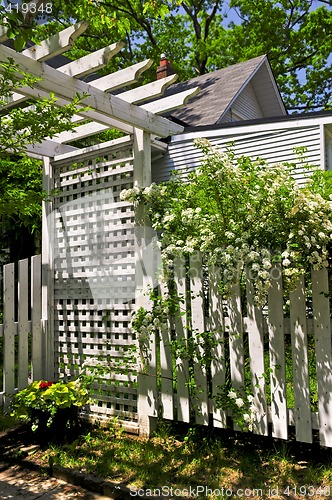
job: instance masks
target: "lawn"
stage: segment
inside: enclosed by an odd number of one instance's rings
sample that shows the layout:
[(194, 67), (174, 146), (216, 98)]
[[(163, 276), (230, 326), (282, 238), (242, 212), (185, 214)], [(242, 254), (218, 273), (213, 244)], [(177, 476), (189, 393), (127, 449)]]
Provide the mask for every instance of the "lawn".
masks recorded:
[[(0, 450), (3, 457), (8, 453), (15, 454), (17, 460), (23, 458), (37, 462), (41, 467), (56, 464), (100, 476), (124, 484), (130, 488), (143, 491), (148, 495), (154, 490), (175, 495), (179, 498), (197, 494), (202, 499), (246, 497), (258, 499), (273, 498), (325, 498), (330, 496), (329, 486), (332, 482), (332, 451), (293, 442), (288, 444), (268, 438), (260, 439), (252, 435), (238, 434), (231, 431), (218, 431), (214, 429), (177, 424), (176, 426), (161, 422), (157, 431), (151, 439), (144, 439), (124, 433), (121, 428), (85, 428), (79, 438), (69, 443), (60, 444), (52, 443), (42, 447), (29, 448), (26, 435), (22, 447), (13, 444), (11, 451), (5, 448), (3, 437), (0, 443)], [(20, 432), (18, 442), (23, 440)]]

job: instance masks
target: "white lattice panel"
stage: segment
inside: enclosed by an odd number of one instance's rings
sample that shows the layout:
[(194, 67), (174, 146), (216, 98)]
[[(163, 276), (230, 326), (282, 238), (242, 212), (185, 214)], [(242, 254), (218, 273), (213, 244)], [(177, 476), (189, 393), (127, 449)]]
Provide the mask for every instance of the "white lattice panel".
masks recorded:
[(63, 159), (53, 163), (54, 187), (56, 194), (54, 198), (53, 235), (55, 280), (54, 299), (55, 353), (56, 372), (59, 376), (76, 375), (83, 364), (107, 363), (110, 368), (109, 375), (98, 387), (96, 404), (91, 406), (92, 412), (104, 416), (118, 416), (135, 424), (137, 416), (136, 365), (131, 365), (131, 371), (119, 370), (128, 354), (125, 350), (137, 342), (129, 328), (134, 301), (135, 288), (134, 281), (135, 272), (134, 249), (134, 213), (132, 205), (121, 201), (119, 196), (121, 191), (133, 186), (133, 151), (131, 141), (123, 141), (99, 152), (90, 153), (84, 157)]

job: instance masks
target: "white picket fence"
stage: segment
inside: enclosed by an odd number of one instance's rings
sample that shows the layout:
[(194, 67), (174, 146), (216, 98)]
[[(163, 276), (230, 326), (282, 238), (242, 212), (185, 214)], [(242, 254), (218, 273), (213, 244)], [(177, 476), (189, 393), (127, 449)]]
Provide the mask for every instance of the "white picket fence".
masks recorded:
[(2, 350), (2, 356), (0, 363), (2, 370), (2, 389), (0, 393), (0, 403), (7, 407), (11, 396), (17, 389), (22, 389), (27, 386), (30, 381), (43, 378), (43, 327), (41, 319), (41, 256), (37, 255), (31, 258), (19, 261), (16, 268), (14, 262), (3, 266), (3, 322), (0, 326), (0, 339)]
[[(223, 428), (229, 426), (229, 409), (217, 408), (213, 396), (226, 381), (226, 366), (230, 373), (230, 385), (237, 390), (246, 387), (253, 396), (258, 412), (255, 419), (254, 434), (267, 435), (287, 440), (295, 426), (296, 441), (311, 443), (316, 433), (321, 445), (332, 448), (332, 360), (331, 325), (328, 278), (328, 270), (311, 271), (312, 300), (307, 304), (303, 278), (289, 297), (289, 315), (285, 318), (284, 309), (285, 300), (280, 269), (275, 269), (268, 298), (268, 306), (262, 310), (254, 305), (252, 283), (247, 278), (245, 306), (241, 303), (241, 286), (234, 286), (233, 293), (228, 301), (223, 301), (218, 292), (218, 285), (213, 268), (209, 270), (209, 277), (203, 277), (201, 258), (197, 254), (189, 266), (190, 274), (186, 279), (185, 262), (178, 259), (174, 262), (174, 278), (175, 290), (179, 296), (190, 297), (189, 303), (179, 305), (183, 313), (169, 318), (169, 325), (160, 332), (159, 340), (152, 342), (148, 366), (142, 382), (141, 390), (147, 397), (147, 410), (150, 417), (161, 415), (166, 419), (188, 422), (193, 419), (199, 424)], [(216, 343), (212, 348), (212, 360), (210, 366), (205, 367), (195, 362), (193, 367), (194, 395), (190, 390), (189, 360), (176, 358), (172, 341), (182, 342), (189, 336), (208, 331), (213, 332)], [(208, 287), (208, 301), (205, 295)], [(208, 302), (208, 312), (204, 303)], [(189, 320), (191, 328), (187, 328)]]
[[(150, 343), (146, 369), (138, 376), (138, 386), (129, 390), (135, 392), (138, 403), (138, 422), (145, 422), (148, 417), (152, 422), (160, 415), (166, 419), (224, 428), (230, 425), (228, 409), (216, 407), (214, 396), (229, 377), (229, 384), (236, 389), (247, 388), (254, 397), (257, 412), (253, 433), (264, 436), (268, 435), (287, 440), (294, 428), (297, 441), (311, 443), (317, 436), (321, 445), (332, 448), (332, 357), (331, 324), (328, 270), (313, 271), (309, 285), (312, 292), (306, 293), (304, 279), (300, 280), (296, 289), (289, 296), (289, 314), (285, 315), (285, 299), (280, 272), (273, 273), (267, 306), (262, 310), (254, 305), (252, 285), (248, 277), (246, 284), (245, 300), (239, 286), (234, 286), (233, 293), (227, 301), (223, 300), (218, 292), (216, 272), (212, 267), (204, 277), (201, 256), (196, 254), (190, 264), (188, 277), (184, 260), (179, 258), (174, 261), (174, 288), (179, 297), (187, 297), (187, 301), (180, 304), (182, 314), (174, 315)], [(0, 403), (6, 406), (15, 390), (24, 388), (31, 380), (43, 378), (43, 361), (45, 353), (44, 331), (46, 327), (41, 320), (41, 256), (34, 256), (30, 262), (26, 259), (18, 263), (16, 276), (14, 263), (4, 266), (3, 323), (0, 327), (0, 339), (2, 350), (0, 365), (3, 371), (3, 385), (0, 394)], [(205, 332), (212, 332), (215, 342), (212, 348), (210, 365), (191, 364), (190, 359), (174, 358), (173, 342), (188, 344), (188, 337)], [(123, 416), (124, 409), (119, 404), (112, 412), (111, 416)], [(190, 389), (190, 378), (196, 386)], [(162, 293), (166, 294), (166, 285), (162, 286)]]

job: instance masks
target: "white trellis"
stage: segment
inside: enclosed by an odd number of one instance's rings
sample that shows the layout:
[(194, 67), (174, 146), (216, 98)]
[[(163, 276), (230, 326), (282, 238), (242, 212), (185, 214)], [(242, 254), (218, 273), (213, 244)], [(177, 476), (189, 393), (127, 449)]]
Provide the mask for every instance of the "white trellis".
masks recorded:
[[(43, 159), (44, 169), (44, 188), (49, 193), (56, 187), (57, 195), (43, 205), (42, 283), (42, 306), (44, 378), (53, 378), (63, 374), (76, 374), (79, 366), (87, 359), (103, 357), (115, 362), (126, 347), (135, 341), (129, 328), (130, 316), (135, 307), (143, 305), (147, 300), (142, 293), (147, 281), (147, 276), (136, 276), (136, 302), (123, 304), (119, 298), (110, 304), (107, 288), (96, 297), (89, 295), (88, 281), (93, 279), (99, 264), (112, 263), (114, 275), (120, 278), (119, 289), (127, 287), (123, 278), (135, 274), (135, 265), (142, 250), (134, 239), (135, 216), (131, 205), (118, 199), (120, 190), (138, 185), (147, 186), (151, 181), (151, 148), (164, 150), (165, 145), (157, 139), (182, 132), (183, 127), (161, 116), (164, 112), (178, 108), (197, 92), (197, 88), (162, 99), (164, 90), (177, 79), (175, 75), (129, 90), (128, 85), (137, 84), (140, 76), (153, 62), (148, 60), (87, 83), (79, 79), (106, 66), (111, 58), (121, 50), (123, 44), (119, 42), (55, 69), (47, 65), (46, 61), (69, 50), (89, 24), (82, 22), (68, 28), (37, 45), (19, 52), (0, 44), (0, 61), (5, 63), (10, 58), (24, 71), (40, 78), (33, 87), (23, 87), (8, 100), (2, 111), (24, 103), (27, 99), (47, 97), (51, 91), (55, 96), (59, 106), (70, 102), (76, 94), (85, 95), (84, 105), (89, 109), (80, 108), (72, 120), (78, 125), (74, 131), (61, 133), (38, 144), (30, 145), (27, 149), (28, 154)], [(148, 389), (141, 378), (140, 398), (137, 403), (137, 366), (129, 374), (113, 373), (99, 388), (102, 393), (92, 410), (101, 417), (119, 415), (130, 428), (148, 432), (150, 421), (143, 416), (152, 412), (139, 412), (142, 421), (138, 422), (137, 404), (143, 408), (147, 403)], [(83, 149), (70, 146), (71, 141), (87, 137), (111, 128), (116, 128), (129, 135), (121, 139)], [(103, 211), (103, 224), (93, 224), (93, 218), (99, 210)], [(0, 42), (6, 41), (6, 33), (3, 29), (0, 34)], [(110, 205), (108, 197), (111, 193), (114, 204)], [(96, 245), (91, 252), (91, 241)], [(115, 261), (120, 258), (121, 266)]]

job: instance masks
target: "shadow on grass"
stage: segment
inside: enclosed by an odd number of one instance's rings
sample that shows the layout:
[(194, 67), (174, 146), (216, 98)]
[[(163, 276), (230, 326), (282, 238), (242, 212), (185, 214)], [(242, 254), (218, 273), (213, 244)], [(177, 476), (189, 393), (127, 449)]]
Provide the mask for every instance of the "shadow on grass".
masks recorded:
[[(314, 445), (310, 446), (290, 441), (286, 444), (271, 438), (261, 438), (247, 434), (237, 434), (232, 431), (190, 426), (182, 424), (170, 425), (162, 423), (155, 436), (148, 440), (126, 434), (120, 430), (97, 428), (86, 428), (83, 435), (73, 441), (64, 443), (52, 443), (35, 453), (34, 458), (42, 465), (57, 464), (110, 479), (131, 487), (149, 489), (176, 488), (183, 490), (205, 485), (212, 490), (228, 489), (236, 492), (239, 488), (257, 490), (250, 498), (267, 498), (267, 491), (276, 487), (280, 493), (288, 487), (298, 489), (307, 485), (323, 488), (331, 483), (332, 452)], [(9, 455), (19, 448), (20, 443), (28, 444), (32, 434), (21, 428), (6, 436), (6, 442), (0, 438), (0, 452)], [(211, 498), (201, 494), (200, 498)], [(264, 494), (259, 496), (260, 488)], [(282, 493), (279, 498), (286, 498)]]

